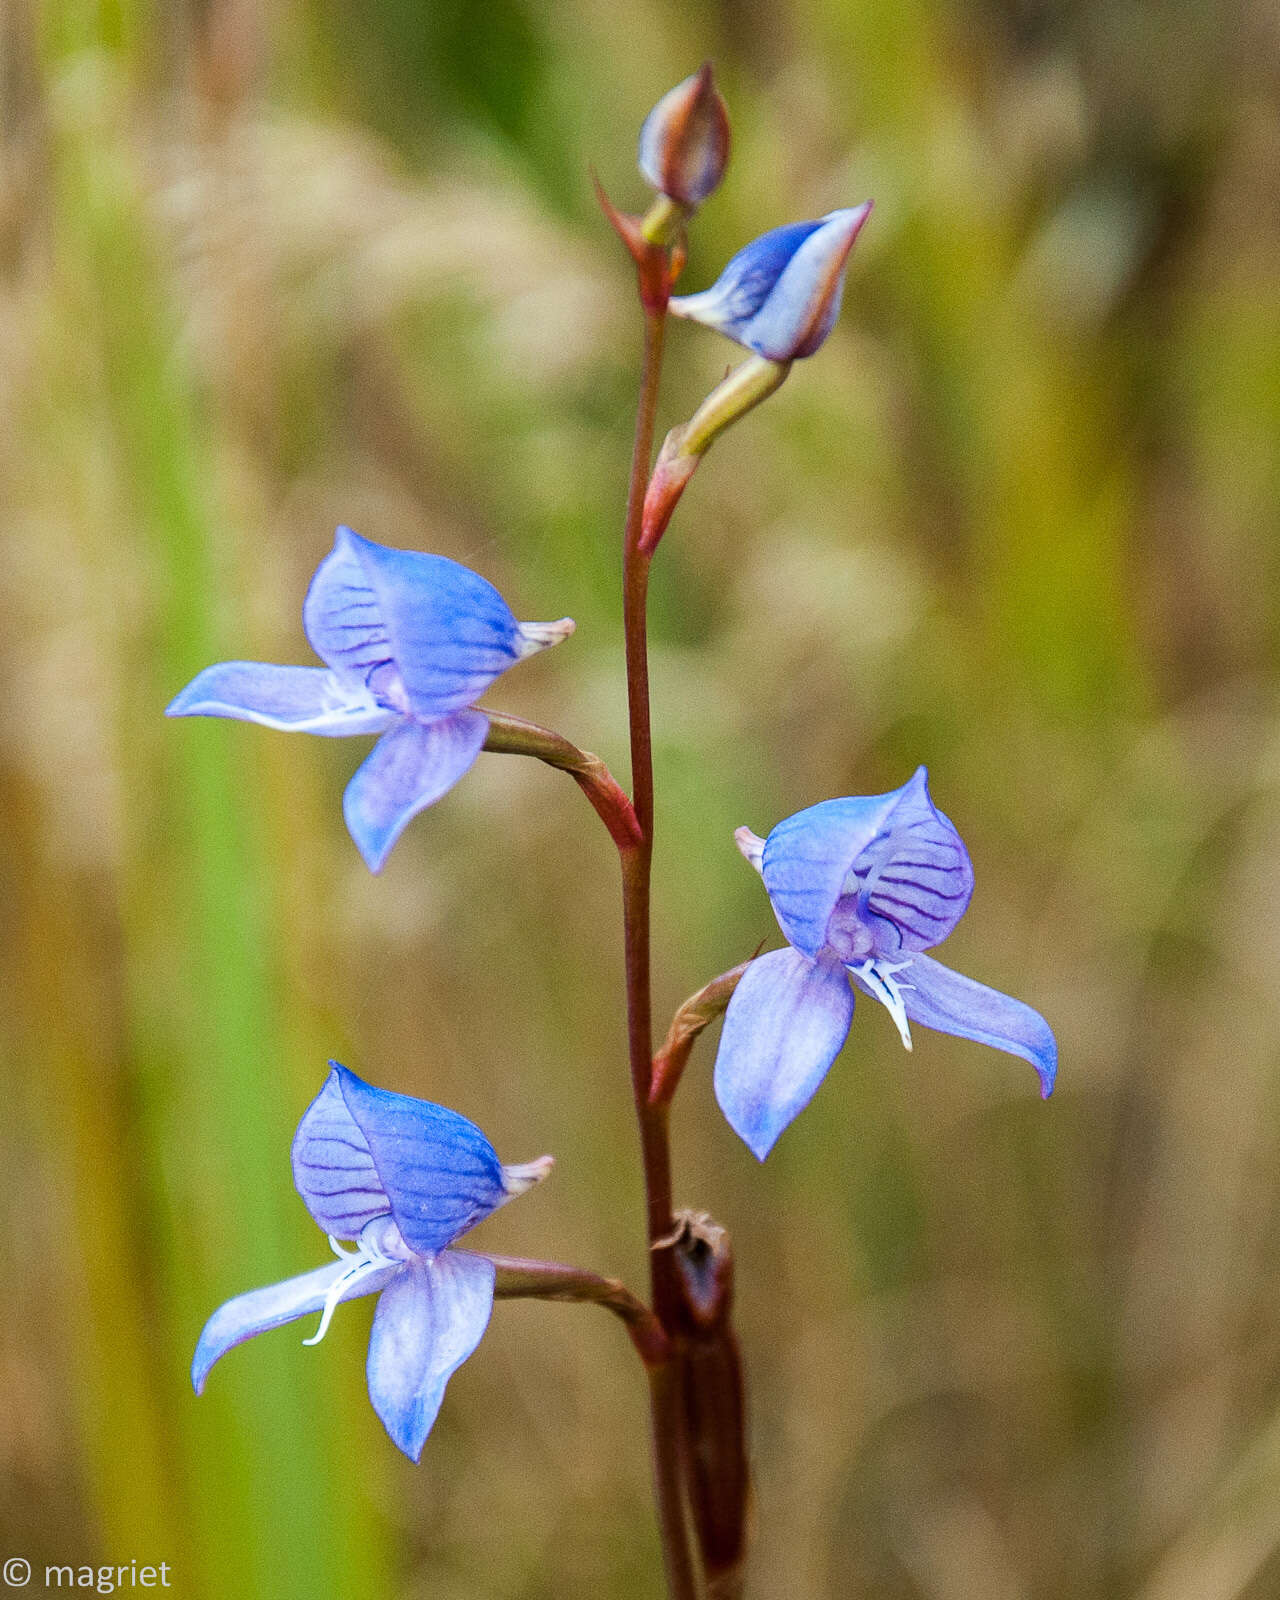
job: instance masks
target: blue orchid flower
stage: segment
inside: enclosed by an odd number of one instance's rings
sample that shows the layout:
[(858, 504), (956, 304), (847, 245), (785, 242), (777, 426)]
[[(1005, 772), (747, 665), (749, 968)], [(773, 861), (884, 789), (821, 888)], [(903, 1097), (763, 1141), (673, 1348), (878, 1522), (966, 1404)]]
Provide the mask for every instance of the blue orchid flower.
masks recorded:
[(333, 736), (380, 734), (379, 742), (348, 784), (343, 801), (346, 824), (370, 871), (379, 872), (396, 840), (412, 817), (438, 799), (470, 769), (486, 740), (489, 720), (472, 705), (498, 676), (518, 661), (566, 638), (575, 629), (571, 618), (542, 624), (518, 622), (495, 587), (467, 568), (442, 556), (389, 548), (366, 540), (345, 526), (338, 529), (333, 550), (316, 571), (303, 606), (303, 629), (325, 668), (246, 662), (219, 663), (201, 672), (167, 707), (167, 716), (224, 716), (285, 730)]
[(231, 1348), (258, 1334), (317, 1312), (321, 1324), (306, 1345), (320, 1342), (340, 1301), (379, 1294), (369, 1345), (367, 1375), (371, 1403), (395, 1444), (416, 1462), (438, 1412), (448, 1379), (475, 1349), (490, 1319), (496, 1268), (487, 1257), (449, 1248), (471, 1227), (546, 1176), (553, 1163), (549, 1156), (521, 1166), (504, 1166), (479, 1128), (453, 1110), (371, 1086), (335, 1062), (331, 1074), (300, 1122), (291, 1150), (295, 1186), (339, 1260), (292, 1279), (233, 1298), (213, 1314), (200, 1335), (191, 1370), (195, 1392), (201, 1393), (211, 1367)]
[(974, 884), (970, 858), (954, 826), (932, 803), (923, 766), (906, 785), (885, 795), (828, 800), (784, 819), (764, 841), (744, 827), (735, 836), (743, 854), (760, 872), (788, 948), (764, 954), (749, 965), (727, 1008), (715, 1069), (716, 1097), (729, 1122), (761, 1161), (815, 1092), (846, 1039), (854, 1013), (854, 987), (885, 1005), (909, 1051), (911, 1022), (996, 1047), (1026, 1059), (1036, 1068), (1045, 1098), (1053, 1088), (1058, 1055), (1054, 1035), (1043, 1018), (1027, 1005), (950, 970), (923, 953), (947, 938), (967, 908)]
[(731, 134), (727, 108), (714, 85), (712, 70), (709, 63), (665, 94), (651, 110), (642, 127), (638, 144), (638, 167), (651, 186), (691, 211), (702, 203), (720, 183), (728, 160)]
[(795, 223), (766, 232), (730, 259), (716, 283), (703, 293), (671, 299), (669, 308), (673, 314), (704, 323), (773, 362), (786, 362), (813, 354), (829, 335), (841, 306), (847, 257), (873, 206), (870, 200), (857, 208), (837, 210), (818, 220)]

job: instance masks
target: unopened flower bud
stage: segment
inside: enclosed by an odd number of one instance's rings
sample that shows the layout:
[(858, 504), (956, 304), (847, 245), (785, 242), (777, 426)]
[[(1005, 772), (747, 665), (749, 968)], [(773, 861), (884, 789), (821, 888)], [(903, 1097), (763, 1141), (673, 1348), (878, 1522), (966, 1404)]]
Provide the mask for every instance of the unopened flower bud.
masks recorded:
[(645, 179), (662, 194), (691, 211), (702, 203), (720, 183), (729, 157), (730, 127), (726, 105), (714, 85), (710, 63), (704, 65), (699, 71), (681, 82), (658, 101), (644, 122), (639, 138), (638, 165)]
[(671, 313), (704, 323), (774, 362), (786, 362), (815, 353), (830, 332), (841, 305), (847, 257), (871, 210), (871, 201), (858, 207), (832, 212), (822, 219), (788, 225), (763, 234), (732, 258), (713, 287), (699, 294), (671, 299)]

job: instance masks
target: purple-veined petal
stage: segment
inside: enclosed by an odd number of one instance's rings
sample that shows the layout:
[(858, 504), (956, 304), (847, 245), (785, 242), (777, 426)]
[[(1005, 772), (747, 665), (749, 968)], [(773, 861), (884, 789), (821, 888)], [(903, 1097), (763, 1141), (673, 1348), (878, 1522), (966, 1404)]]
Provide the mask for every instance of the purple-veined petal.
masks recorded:
[(205, 669), (175, 697), (166, 710), (166, 716), (214, 716), (249, 721), (276, 729), (334, 736), (381, 733), (395, 721), (395, 714), (376, 704), (367, 691), (338, 678), (331, 670), (251, 662), (224, 662)]
[(833, 961), (810, 961), (795, 950), (785, 948), (754, 959), (736, 988), (728, 1007), (716, 1060), (714, 1077), (717, 1099), (729, 1123), (759, 1159), (763, 1161), (782, 1132), (811, 1099), (845, 1041), (854, 1013), (854, 996), (843, 968)]
[(877, 835), (855, 859), (828, 937), (841, 956), (867, 954), (861, 943), (845, 951), (835, 925), (850, 919), (861, 924), (873, 955), (891, 957), (900, 951), (918, 952), (933, 947), (949, 936), (967, 908), (973, 891), (973, 871), (967, 850), (950, 820), (935, 807), (928, 793), (926, 769), (921, 767), (903, 789)]
[[(1027, 1004), (955, 972), (928, 956), (917, 954), (896, 976), (907, 1015), (911, 1022), (997, 1048), (1027, 1060), (1038, 1072), (1042, 1096), (1047, 1098), (1053, 1088), (1057, 1065), (1057, 1047), (1054, 1035), (1044, 1018)], [(855, 973), (854, 982), (865, 988)]]
[(369, 1348), (367, 1374), (371, 1401), (394, 1443), (416, 1462), (437, 1415), (448, 1379), (476, 1348), (488, 1324), (493, 1302), (495, 1267), (486, 1257), (448, 1250), (432, 1261), (414, 1260), (386, 1288), (376, 1307)]
[(761, 866), (762, 877), (781, 930), (791, 944), (808, 956), (816, 958), (826, 943), (828, 923), (852, 864), (879, 831), (902, 791), (895, 791), (886, 795), (833, 799), (802, 810), (779, 823), (765, 840)]
[[(202, 1392), (209, 1370), (230, 1349), (256, 1335), (321, 1310), (336, 1281), (351, 1271), (349, 1261), (334, 1261), (292, 1279), (240, 1295), (222, 1305), (208, 1320), (199, 1338), (192, 1366), (192, 1382), (197, 1394)], [(401, 1262), (361, 1275), (340, 1298), (346, 1300), (380, 1291), (402, 1267)]]
[(376, 1088), (335, 1062), (327, 1082), (302, 1118), (292, 1145), (294, 1183), (318, 1226), (338, 1239), (355, 1240), (371, 1219), (390, 1213), (410, 1249), (423, 1254), (437, 1253), (513, 1196), (496, 1153), (481, 1130), (461, 1114), (427, 1101)]
[(316, 653), (337, 673), (353, 685), (366, 686), (389, 708), (426, 719), (439, 718), (470, 704), (524, 653), (525, 643), (516, 620), (497, 590), (484, 578), (446, 557), (384, 547), (340, 526), (332, 551), (315, 573), (303, 607), (304, 628)]
[(729, 155), (730, 129), (726, 106), (714, 86), (711, 65), (706, 65), (660, 98), (642, 125), (638, 147), (638, 165), (643, 176), (656, 189), (684, 205), (694, 207), (702, 203), (721, 180)]
[(464, 711), (428, 724), (403, 719), (382, 737), (352, 778), (344, 794), (343, 809), (349, 831), (371, 872), (380, 872), (397, 838), (411, 819), (446, 793), (472, 766), (487, 737), (489, 720), (478, 711)]

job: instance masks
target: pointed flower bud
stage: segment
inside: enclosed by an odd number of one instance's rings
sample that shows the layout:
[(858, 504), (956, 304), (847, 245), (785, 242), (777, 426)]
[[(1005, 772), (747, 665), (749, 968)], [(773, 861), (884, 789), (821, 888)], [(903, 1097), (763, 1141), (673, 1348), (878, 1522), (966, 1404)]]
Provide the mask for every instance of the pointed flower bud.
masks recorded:
[(643, 177), (659, 192), (691, 211), (702, 203), (720, 183), (729, 157), (730, 127), (726, 106), (714, 85), (709, 62), (662, 97), (646, 118), (639, 137), (638, 164)]
[(774, 362), (786, 362), (815, 353), (829, 334), (841, 305), (846, 259), (873, 206), (869, 201), (858, 207), (835, 211), (818, 220), (787, 225), (761, 235), (731, 259), (716, 283), (701, 294), (672, 298), (671, 313), (704, 323)]

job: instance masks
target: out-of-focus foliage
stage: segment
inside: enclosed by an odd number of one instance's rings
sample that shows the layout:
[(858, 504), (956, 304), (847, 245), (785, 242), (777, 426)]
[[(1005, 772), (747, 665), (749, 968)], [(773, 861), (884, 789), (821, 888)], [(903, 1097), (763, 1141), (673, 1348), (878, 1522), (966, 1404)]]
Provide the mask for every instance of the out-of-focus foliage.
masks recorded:
[[(223, 1297), (296, 1270), (320, 1244), (289, 1184), (287, 1140), (329, 1057), (480, 1119), (506, 1160), (557, 1152), (554, 1182), (484, 1228), (490, 1245), (644, 1276), (621, 1022), (616, 874), (607, 840), (572, 785), (538, 765), (496, 756), (409, 831), (380, 881), (367, 875), (342, 827), (338, 800), (355, 752), (239, 725), (164, 723), (161, 707), (200, 666), (236, 655), (302, 663), (301, 593), (340, 520), (381, 542), (440, 551), (485, 571), (523, 616), (577, 616), (576, 639), (505, 680), (493, 704), (552, 723), (623, 768), (617, 550), (638, 343), (627, 265), (589, 205), (589, 161), (623, 203), (643, 200), (632, 142), (655, 96), (711, 54), (735, 117), (735, 163), (698, 221), (684, 288), (704, 288), (731, 252), (762, 229), (875, 196), (838, 327), (822, 352), (716, 450), (679, 509), (654, 576), (660, 1012), (777, 933), (730, 836), (830, 795), (887, 791), (922, 761), (974, 855), (978, 894), (944, 956), (1045, 1011), (1063, 1047), (1059, 1092), (1042, 1106), (1030, 1068), (935, 1034), (904, 1057), (888, 1017), (868, 1011), (816, 1102), (760, 1170), (716, 1115), (702, 1046), (678, 1109), (679, 1200), (711, 1208), (735, 1233), (758, 1479), (757, 1595), (939, 1600), (1263, 1600), (1280, 1586), (1280, 928), (1277, 521), (1280, 492), (1280, 36), (1263, 0), (760, 4), (285, 0), (9, 0), (3, 31), (0, 282), (4, 1057), (0, 1550), (44, 1562), (168, 1560), (184, 1598), (651, 1596), (657, 1584), (640, 1377), (619, 1329), (590, 1309), (503, 1304), (480, 1354), (456, 1378), (420, 1470), (397, 1461), (364, 1402), (359, 1307), (314, 1351), (284, 1331), (235, 1353), (196, 1403), (185, 1370), (202, 1319)], [(686, 417), (733, 352), (698, 327), (674, 327), (663, 425)]]

